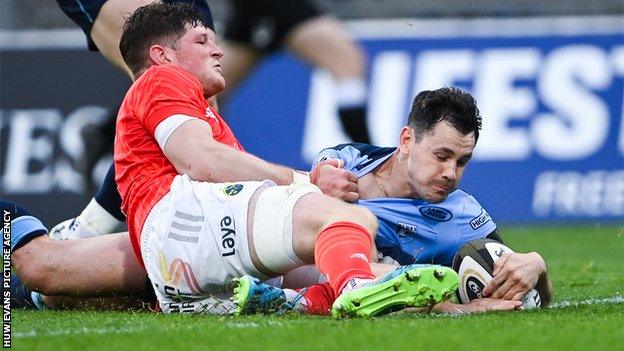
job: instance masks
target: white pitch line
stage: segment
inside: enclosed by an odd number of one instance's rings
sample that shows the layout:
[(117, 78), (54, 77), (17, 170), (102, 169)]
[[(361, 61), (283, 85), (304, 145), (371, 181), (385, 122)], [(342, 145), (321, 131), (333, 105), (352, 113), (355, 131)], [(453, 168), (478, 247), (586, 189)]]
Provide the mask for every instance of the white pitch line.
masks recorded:
[[(25, 332), (16, 332), (11, 335), (16, 338), (30, 338), (39, 337), (62, 336), (70, 335), (93, 334), (98, 334), (102, 335), (109, 334), (121, 334), (134, 333), (146, 331), (154, 332), (157, 331), (161, 332), (171, 330), (172, 328), (165, 326), (157, 327), (142, 325), (122, 326), (102, 328), (91, 328), (85, 327), (79, 328), (39, 332), (33, 330)], [(283, 322), (269, 320), (263, 323), (249, 322), (243, 322), (233, 320), (229, 321), (225, 321), (222, 325), (230, 328), (234, 328), (238, 329), (243, 328), (257, 328), (264, 325), (271, 326), (283, 326)], [(182, 329), (189, 330), (202, 327), (202, 324), (190, 324), (182, 327), (176, 325), (175, 329), (178, 330)]]
[[(134, 333), (149, 330), (150, 332), (159, 331), (166, 331), (172, 329), (168, 327), (139, 326), (134, 325), (132, 326), (122, 326), (106, 328), (90, 328), (86, 327), (42, 332), (38, 332), (34, 330), (23, 332), (17, 332), (13, 333), (13, 337), (18, 338), (32, 338), (36, 337), (74, 335), (85, 334), (119, 334)], [(555, 309), (588, 305), (609, 304), (615, 304), (624, 303), (624, 296), (620, 295), (604, 298), (596, 298), (581, 300), (565, 300), (551, 304), (548, 308)], [(256, 328), (262, 325), (271, 325), (282, 326), (296, 321), (281, 322), (281, 321), (268, 320), (264, 323), (248, 322), (238, 322), (233, 320), (231, 321), (226, 321), (224, 325), (231, 328)], [(184, 329), (193, 329), (203, 326), (200, 324), (190, 324), (181, 328)], [(176, 330), (181, 329), (177, 325)]]
[(620, 295), (610, 297), (598, 299), (594, 298), (583, 300), (566, 300), (554, 303), (549, 306), (549, 308), (553, 309), (571, 307), (581, 306), (586, 305), (609, 304), (615, 304), (624, 303), (624, 296)]

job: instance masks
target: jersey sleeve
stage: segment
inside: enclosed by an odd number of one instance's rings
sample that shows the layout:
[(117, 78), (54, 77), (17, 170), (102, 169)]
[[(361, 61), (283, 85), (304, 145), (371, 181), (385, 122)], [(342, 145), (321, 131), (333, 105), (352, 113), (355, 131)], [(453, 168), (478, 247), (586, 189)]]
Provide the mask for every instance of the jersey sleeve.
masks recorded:
[(149, 131), (153, 135), (158, 124), (168, 117), (174, 115), (185, 115), (200, 118), (204, 115), (205, 111), (203, 93), (201, 85), (197, 79), (190, 73), (180, 68), (167, 65), (168, 66), (156, 67), (147, 71), (136, 91), (135, 107), (137, 111), (137, 116), (139, 120)]
[(330, 159), (337, 159), (342, 160), (344, 164), (343, 169), (354, 173), (360, 177), (371, 171), (389, 158), (396, 148), (384, 148), (367, 144), (355, 143), (349, 143), (347, 144), (341, 144), (334, 147), (323, 149), (317, 156), (312, 168), (313, 168), (321, 162)]
[(485, 237), (497, 229), (495, 222), (488, 213), (476, 199), (469, 194), (465, 194), (460, 206), (464, 208), (461, 210), (462, 217), (460, 224), (460, 231), (462, 231), (466, 237), (479, 238)]
[(356, 161), (359, 156), (359, 150), (342, 145), (324, 149), (319, 152), (315, 160), (312, 165), (312, 169), (320, 163), (324, 161), (333, 159), (342, 160), (344, 164), (343, 168), (349, 170), (351, 165)]

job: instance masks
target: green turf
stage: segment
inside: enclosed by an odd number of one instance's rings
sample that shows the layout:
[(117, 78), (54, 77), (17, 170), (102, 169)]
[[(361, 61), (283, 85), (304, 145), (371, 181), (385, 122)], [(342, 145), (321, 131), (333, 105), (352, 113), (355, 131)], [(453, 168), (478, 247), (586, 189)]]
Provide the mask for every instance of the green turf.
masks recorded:
[[(13, 311), (13, 348), (20, 350), (216, 350), (224, 349), (241, 350), (460, 350), (464, 349), (523, 350), (624, 350), (624, 269), (624, 233), (620, 227), (563, 227), (521, 228), (515, 227), (501, 229), (506, 243), (517, 251), (538, 251), (546, 258), (555, 290), (554, 305), (572, 302), (573, 306), (534, 311), (504, 312), (464, 316), (409, 314), (392, 315), (373, 319), (345, 320), (333, 320), (328, 318), (295, 316), (245, 317), (188, 316), (122, 312), (93, 312)], [(615, 296), (619, 303), (600, 303)]]

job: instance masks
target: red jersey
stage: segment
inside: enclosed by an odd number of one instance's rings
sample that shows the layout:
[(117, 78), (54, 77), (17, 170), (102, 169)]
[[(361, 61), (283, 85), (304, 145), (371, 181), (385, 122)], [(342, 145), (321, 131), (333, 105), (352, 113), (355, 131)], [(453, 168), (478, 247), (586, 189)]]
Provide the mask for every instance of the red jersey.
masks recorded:
[(114, 157), (116, 180), (122, 200), (122, 210), (126, 215), (132, 246), (139, 260), (143, 264), (140, 248), (140, 235), (146, 218), (153, 207), (169, 190), (174, 177), (178, 174), (171, 162), (167, 159), (154, 137), (155, 130), (159, 123), (172, 115), (181, 114), (199, 118), (209, 123), (215, 140), (243, 151), (240, 144), (220, 115), (212, 108), (204, 97), (201, 83), (193, 74), (174, 64), (168, 64), (161, 66), (152, 66), (131, 86), (124, 99), (118, 113), (116, 131)]

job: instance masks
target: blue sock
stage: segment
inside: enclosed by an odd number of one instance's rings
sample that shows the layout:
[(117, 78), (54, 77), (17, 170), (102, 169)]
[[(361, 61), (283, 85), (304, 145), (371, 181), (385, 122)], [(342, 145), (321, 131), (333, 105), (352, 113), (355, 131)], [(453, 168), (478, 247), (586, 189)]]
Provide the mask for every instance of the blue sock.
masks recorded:
[(121, 211), (121, 200), (115, 180), (114, 164), (112, 164), (108, 171), (101, 186), (95, 195), (94, 198), (99, 205), (103, 208), (111, 215), (121, 222), (125, 221), (126, 219), (125, 215)]

